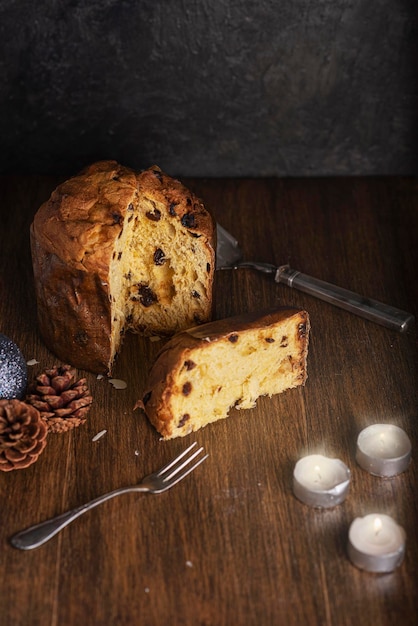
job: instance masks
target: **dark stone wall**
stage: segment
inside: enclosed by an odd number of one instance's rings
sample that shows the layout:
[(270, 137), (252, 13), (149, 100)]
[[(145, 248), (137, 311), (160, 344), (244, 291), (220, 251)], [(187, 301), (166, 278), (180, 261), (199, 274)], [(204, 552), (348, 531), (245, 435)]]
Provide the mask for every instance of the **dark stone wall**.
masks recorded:
[(113, 158), (138, 169), (156, 163), (175, 176), (296, 176), (418, 174), (417, 73), (418, 32), (415, 0), (168, 0), (0, 0), (0, 138), (0, 172), (69, 173), (96, 159)]

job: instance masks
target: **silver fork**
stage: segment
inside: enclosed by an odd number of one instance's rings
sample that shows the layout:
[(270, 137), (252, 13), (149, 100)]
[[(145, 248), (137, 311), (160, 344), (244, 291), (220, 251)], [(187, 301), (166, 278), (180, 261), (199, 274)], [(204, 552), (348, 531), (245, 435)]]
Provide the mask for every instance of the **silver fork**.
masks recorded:
[(22, 550), (28, 550), (36, 548), (44, 544), (72, 522), (79, 517), (102, 503), (119, 495), (131, 492), (147, 492), (153, 494), (159, 494), (169, 489), (184, 478), (195, 469), (207, 458), (208, 454), (201, 456), (203, 446), (188, 455), (196, 445), (195, 442), (161, 469), (147, 476), (137, 485), (119, 488), (100, 496), (85, 504), (60, 515), (30, 527), (14, 535), (10, 540), (11, 545)]

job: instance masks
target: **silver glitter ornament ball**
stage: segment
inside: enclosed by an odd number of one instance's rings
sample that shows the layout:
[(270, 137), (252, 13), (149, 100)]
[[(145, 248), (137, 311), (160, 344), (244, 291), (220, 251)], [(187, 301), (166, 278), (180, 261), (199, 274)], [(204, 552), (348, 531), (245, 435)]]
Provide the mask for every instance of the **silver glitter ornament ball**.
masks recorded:
[(20, 399), (24, 396), (27, 386), (27, 368), (25, 360), (17, 345), (11, 339), (0, 333), (0, 399), (11, 399), (15, 398)]

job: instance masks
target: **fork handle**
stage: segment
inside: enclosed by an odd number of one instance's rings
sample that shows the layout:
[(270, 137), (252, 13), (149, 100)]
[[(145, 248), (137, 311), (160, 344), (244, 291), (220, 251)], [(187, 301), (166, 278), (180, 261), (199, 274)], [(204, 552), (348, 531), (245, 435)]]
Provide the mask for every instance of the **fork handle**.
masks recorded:
[(284, 265), (278, 268), (275, 275), (275, 281), (289, 286), (314, 296), (327, 302), (391, 329), (400, 332), (406, 331), (413, 322), (414, 316), (404, 311), (369, 298), (364, 297), (356, 293), (312, 277)]
[(141, 491), (146, 492), (149, 488), (138, 486), (121, 488), (100, 496), (89, 502), (48, 520), (32, 526), (15, 534), (10, 540), (11, 545), (16, 548), (23, 550), (30, 550), (39, 547), (44, 544), (56, 535), (63, 529), (79, 517), (104, 502), (118, 495), (134, 491)]

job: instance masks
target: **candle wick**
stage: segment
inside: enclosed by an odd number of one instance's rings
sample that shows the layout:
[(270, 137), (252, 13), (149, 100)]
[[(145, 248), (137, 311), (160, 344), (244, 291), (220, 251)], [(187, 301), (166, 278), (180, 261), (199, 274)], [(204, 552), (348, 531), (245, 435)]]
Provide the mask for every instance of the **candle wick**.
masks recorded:
[(380, 519), (378, 518), (377, 518), (374, 523), (374, 529), (376, 538), (377, 537), (382, 529), (382, 524)]
[(314, 483), (318, 483), (322, 482), (322, 477), (320, 472), (320, 468), (317, 464), (314, 468), (314, 470), (316, 474), (316, 478), (314, 479)]

